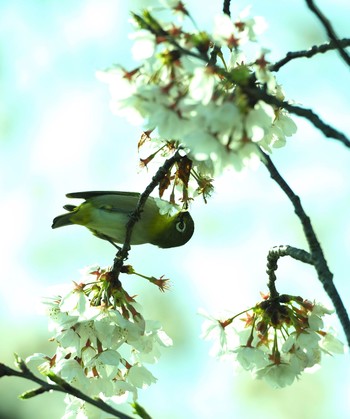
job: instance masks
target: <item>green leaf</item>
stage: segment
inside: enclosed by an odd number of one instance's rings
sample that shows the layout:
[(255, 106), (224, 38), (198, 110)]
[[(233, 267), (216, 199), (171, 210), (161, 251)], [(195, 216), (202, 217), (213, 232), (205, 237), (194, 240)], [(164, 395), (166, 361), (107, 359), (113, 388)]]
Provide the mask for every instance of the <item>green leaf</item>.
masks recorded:
[(134, 408), (134, 412), (133, 413), (138, 415), (139, 416), (143, 419), (152, 419), (151, 417), (146, 411), (143, 407), (136, 402), (135, 402), (130, 405)]
[(43, 387), (39, 387), (39, 388), (27, 391), (18, 396), (20, 399), (25, 400), (39, 395), (42, 394), (47, 391)]

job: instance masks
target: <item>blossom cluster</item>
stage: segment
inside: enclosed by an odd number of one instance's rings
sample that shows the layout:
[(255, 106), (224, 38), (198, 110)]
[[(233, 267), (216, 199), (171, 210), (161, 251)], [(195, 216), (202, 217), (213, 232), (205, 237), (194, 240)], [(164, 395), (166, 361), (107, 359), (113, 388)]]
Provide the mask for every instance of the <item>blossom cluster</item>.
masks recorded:
[(313, 372), (320, 363), (322, 353), (329, 354), (337, 354), (344, 353), (344, 346), (334, 335), (331, 330), (325, 331), (322, 317), (333, 312), (322, 305), (288, 295), (282, 295), (275, 299), (266, 299), (245, 313), (245, 317), (240, 319), (242, 328), (234, 326), (233, 322), (239, 315), (223, 320), (218, 320), (204, 313), (200, 313), (206, 318), (203, 327), (202, 338), (215, 340), (212, 355), (232, 359), (235, 364), (250, 372), (254, 378), (264, 380), (275, 388), (281, 388), (292, 384), (300, 375), (304, 371)]
[[(142, 316), (138, 304), (122, 288), (113, 290), (114, 307), (101, 303), (100, 297), (103, 293), (108, 279), (108, 271), (100, 268), (90, 268), (83, 272), (83, 276), (74, 289), (64, 296), (52, 298), (45, 301), (48, 310), (50, 331), (54, 333), (52, 339), (57, 345), (56, 353), (50, 357), (44, 354), (36, 354), (28, 358), (27, 362), (40, 361), (39, 372), (48, 376), (53, 373), (90, 397), (98, 397), (113, 406), (125, 402), (131, 394), (134, 401), (137, 399), (138, 389), (143, 389), (156, 382), (156, 379), (143, 363), (155, 363), (160, 355), (160, 348), (172, 345), (171, 339), (165, 334), (158, 322), (145, 320)], [(71, 395), (66, 395), (66, 417), (90, 418), (92, 407)]]
[[(282, 147), (287, 138), (296, 132), (296, 126), (286, 110), (261, 99), (258, 93), (265, 92), (281, 101), (285, 99), (282, 89), (271, 72), (266, 58), (267, 50), (262, 48), (256, 51), (253, 58), (246, 57), (242, 49), (249, 50), (265, 27), (262, 18), (250, 18), (247, 9), (234, 20), (224, 14), (214, 17), (212, 33), (197, 29), (195, 22), (193, 31), (185, 29), (193, 19), (182, 1), (162, 1), (164, 8), (146, 9), (139, 15), (133, 14), (135, 31), (131, 36), (134, 42), (132, 50), (135, 58), (141, 63), (130, 71), (118, 65), (97, 74), (98, 78), (108, 83), (110, 88), (112, 111), (128, 118), (133, 124), (140, 124), (145, 131), (153, 132), (150, 147), (159, 148), (172, 141), (184, 149), (198, 171), (214, 176), (221, 173), (225, 168), (232, 167), (239, 170), (245, 166), (259, 161), (261, 157), (260, 150), (270, 153), (273, 147)], [(172, 11), (171, 18), (161, 20), (156, 13), (163, 13), (162, 18), (166, 16), (165, 9)], [(174, 16), (182, 17), (177, 22)]]

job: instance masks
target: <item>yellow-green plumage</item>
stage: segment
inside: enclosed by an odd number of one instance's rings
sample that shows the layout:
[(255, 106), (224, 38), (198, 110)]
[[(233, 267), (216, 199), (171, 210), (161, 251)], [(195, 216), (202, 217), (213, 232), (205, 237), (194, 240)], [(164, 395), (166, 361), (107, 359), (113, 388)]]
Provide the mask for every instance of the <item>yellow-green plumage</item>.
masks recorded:
[[(128, 192), (95, 191), (97, 192), (80, 192), (67, 194), (67, 197), (85, 199), (85, 202), (78, 206), (67, 205), (63, 207), (70, 212), (59, 216), (53, 220), (52, 228), (56, 228), (68, 225), (75, 224), (82, 225), (88, 228), (97, 237), (117, 243), (124, 243), (126, 227), (130, 215), (136, 208), (140, 194)], [(132, 231), (131, 244), (139, 244), (150, 243), (163, 248), (176, 247), (185, 244), (192, 236), (194, 229), (194, 223), (189, 213), (185, 211), (180, 211), (176, 214), (172, 216), (159, 214), (160, 209), (159, 204), (162, 200), (153, 197), (149, 197), (146, 202), (142, 212)]]

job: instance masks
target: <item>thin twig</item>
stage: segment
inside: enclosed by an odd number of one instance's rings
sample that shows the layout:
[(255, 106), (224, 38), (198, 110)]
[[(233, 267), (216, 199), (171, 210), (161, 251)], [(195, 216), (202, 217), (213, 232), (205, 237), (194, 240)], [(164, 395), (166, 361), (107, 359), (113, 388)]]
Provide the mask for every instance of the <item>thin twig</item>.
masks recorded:
[(310, 253), (302, 249), (296, 248), (292, 246), (286, 245), (279, 245), (281, 246), (275, 246), (273, 247), (269, 250), (269, 254), (272, 255), (273, 254), (277, 259), (280, 257), (289, 256), (304, 263), (313, 265), (313, 262), (312, 257)]
[[(94, 399), (86, 395), (79, 390), (75, 388), (68, 383), (62, 380), (62, 385), (55, 384), (51, 384), (46, 381), (39, 378), (32, 373), (26, 366), (19, 371), (13, 369), (4, 364), (0, 363), (0, 377), (7, 376), (14, 376), (23, 378), (39, 384), (40, 387), (38, 389), (30, 391), (32, 396), (44, 393), (44, 392), (55, 391), (64, 393), (69, 394), (80, 399), (85, 401), (93, 405), (101, 410), (113, 415), (115, 417), (122, 419), (131, 419), (131, 417), (113, 408), (99, 398)], [(28, 398), (25, 393), (21, 398)], [(22, 360), (21, 365), (24, 363)]]
[(291, 104), (285, 101), (279, 100), (277, 97), (270, 95), (261, 89), (253, 88), (249, 87), (245, 87), (244, 90), (249, 96), (254, 98), (257, 100), (262, 100), (265, 102), (287, 110), (291, 113), (295, 114), (304, 118), (308, 120), (317, 128), (327, 137), (336, 139), (343, 143), (345, 146), (350, 148), (350, 140), (342, 133), (323, 121), (317, 114), (310, 109)]
[(161, 166), (153, 177), (151, 182), (146, 188), (142, 194), (140, 194), (138, 202), (134, 211), (130, 215), (129, 219), (126, 225), (126, 233), (124, 243), (120, 250), (117, 253), (113, 263), (113, 267), (111, 271), (114, 283), (118, 283), (119, 274), (124, 262), (128, 257), (133, 229), (135, 225), (141, 218), (143, 209), (148, 198), (153, 191), (175, 163), (179, 161), (183, 158), (178, 150), (172, 157), (166, 160), (162, 167)]
[(270, 293), (270, 299), (278, 298), (279, 294), (276, 289), (275, 282), (277, 278), (275, 273), (278, 267), (278, 258), (285, 256), (289, 256), (295, 259), (309, 264), (313, 264), (311, 254), (303, 250), (286, 245), (282, 246), (276, 246), (270, 249), (267, 256), (267, 268), (266, 272), (269, 279), (268, 286)]
[[(269, 70), (275, 72), (279, 71), (282, 66), (283, 66), (292, 60), (299, 58), (310, 58), (317, 54), (324, 53), (338, 48), (338, 44), (333, 40), (332, 41), (319, 45), (315, 45), (307, 50), (296, 51), (292, 52), (288, 52), (285, 57), (273, 64), (269, 66)], [(340, 40), (339, 39), (339, 43), (343, 48), (350, 46), (350, 38), (345, 38)]]
[(219, 47), (216, 45), (214, 45), (212, 50), (210, 54), (210, 57), (208, 62), (208, 66), (216, 66), (217, 61), (217, 57), (220, 52), (220, 47)]
[(230, 11), (230, 5), (231, 1), (229, 0), (224, 0), (223, 7), (223, 13), (229, 16), (229, 17), (231, 16)]
[(317, 6), (315, 4), (313, 0), (306, 0), (306, 3), (309, 8), (318, 18), (321, 22), (325, 29), (329, 38), (330, 39), (334, 41), (341, 56), (348, 66), (350, 66), (350, 57), (341, 44), (340, 40), (332, 26), (330, 22)]
[(341, 298), (333, 282), (333, 275), (328, 266), (322, 249), (311, 223), (310, 219), (303, 209), (300, 199), (293, 191), (280, 174), (270, 158), (267, 154), (263, 153), (262, 159), (261, 159), (269, 172), (271, 177), (280, 187), (285, 193), (291, 202), (294, 208), (294, 210), (302, 225), (309, 248), (312, 259), (312, 263), (316, 270), (319, 279), (332, 302), (345, 333), (349, 345), (350, 347), (350, 322), (348, 314)]

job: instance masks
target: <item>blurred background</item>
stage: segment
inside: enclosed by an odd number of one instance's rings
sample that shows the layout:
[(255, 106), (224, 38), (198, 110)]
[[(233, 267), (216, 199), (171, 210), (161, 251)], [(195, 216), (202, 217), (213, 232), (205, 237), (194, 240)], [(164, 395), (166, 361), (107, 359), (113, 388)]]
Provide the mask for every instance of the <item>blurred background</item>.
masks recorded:
[[(78, 279), (80, 268), (96, 263), (104, 267), (112, 263), (115, 249), (79, 226), (51, 231), (52, 218), (62, 212), (67, 192), (106, 189), (142, 191), (153, 175), (139, 169), (137, 147), (140, 130), (110, 113), (108, 87), (96, 79), (95, 72), (117, 62), (132, 69), (129, 12), (155, 3), (151, 1), (93, 0), (11, 0), (0, 0), (0, 168), (1, 201), (0, 212), (2, 276), (0, 291), (0, 361), (12, 366), (14, 351), (24, 358), (35, 352), (53, 353), (55, 347), (48, 340), (47, 319), (38, 312), (40, 297), (50, 295), (52, 287)], [(141, 279), (125, 278), (123, 286), (144, 306), (146, 319), (162, 319), (164, 328), (174, 341), (174, 348), (164, 349), (159, 364), (149, 367), (159, 382), (140, 394), (140, 402), (154, 419), (269, 418), (325, 419), (350, 417), (350, 365), (348, 356), (324, 357), (321, 369), (314, 374), (304, 374), (301, 380), (288, 388), (274, 391), (262, 381), (252, 381), (248, 373), (235, 374), (233, 366), (207, 356), (212, 344), (200, 340), (202, 318), (196, 314), (200, 306), (215, 316), (225, 310), (240, 312), (260, 299), (259, 291), (266, 291), (266, 253), (271, 246), (285, 244), (306, 248), (300, 225), (287, 198), (270, 179), (263, 166), (256, 171), (230, 172), (215, 181), (215, 192), (207, 205), (198, 200), (190, 210), (197, 224), (194, 236), (186, 246), (164, 251), (148, 245), (133, 247), (129, 260), (136, 270), (149, 275), (171, 277), (172, 289), (164, 294)], [(273, 160), (285, 178), (300, 197), (320, 239), (340, 293), (350, 310), (349, 254), (350, 250), (349, 191), (350, 151), (335, 140), (327, 139), (306, 121), (295, 117), (299, 130), (284, 149), (274, 151)], [(287, 98), (315, 110), (326, 122), (349, 134), (349, 70), (335, 51), (309, 59), (296, 60), (279, 70), (278, 80), (284, 87)], [(290, 51), (305, 49), (327, 40), (324, 30), (302, 1), (252, 0), (252, 15), (264, 16), (270, 27), (260, 39), (261, 44), (271, 50), (270, 61), (274, 62)], [(35, 386), (21, 379), (3, 377), (0, 381), (0, 419), (59, 419), (64, 411), (63, 394), (45, 394), (25, 402), (17, 400), (17, 395)], [(286, 259), (279, 262), (278, 291), (330, 304), (312, 268)], [(332, 22), (340, 37), (349, 37), (349, 0), (318, 0), (318, 4)], [(221, 11), (223, 1), (200, 2), (189, 0), (186, 4), (202, 29), (212, 30), (212, 16)], [(329, 315), (329, 325), (339, 330), (339, 338), (345, 341), (337, 318)], [(243, 0), (233, 2), (232, 16), (248, 4)], [(130, 415), (131, 409), (124, 405), (123, 410)]]

